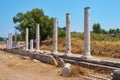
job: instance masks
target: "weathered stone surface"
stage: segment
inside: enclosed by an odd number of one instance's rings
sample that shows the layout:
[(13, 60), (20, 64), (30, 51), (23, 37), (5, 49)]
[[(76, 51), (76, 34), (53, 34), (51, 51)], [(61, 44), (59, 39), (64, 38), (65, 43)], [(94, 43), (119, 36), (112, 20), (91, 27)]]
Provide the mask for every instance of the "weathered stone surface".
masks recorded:
[(53, 56), (44, 54), (34, 54), (34, 58), (46, 63), (54, 65), (57, 65), (57, 62)]
[(71, 55), (71, 39), (70, 26), (70, 14), (68, 12), (66, 15), (66, 53), (63, 55), (67, 56)]
[(70, 69), (71, 65), (70, 63), (66, 63), (61, 72), (62, 75), (65, 76), (69, 75), (71, 71)]
[(57, 18), (54, 18), (54, 22), (53, 35), (53, 49), (52, 53), (55, 54), (57, 54), (58, 51), (57, 50), (58, 46), (57, 48), (58, 42), (58, 33), (57, 28), (58, 30), (57, 25), (58, 27), (57, 22)]
[(57, 62), (57, 66), (60, 67), (64, 67), (64, 63), (65, 64), (63, 59), (57, 56), (58, 55), (53, 55)]
[(120, 70), (116, 70), (113, 72), (112, 79), (113, 80), (120, 80)]

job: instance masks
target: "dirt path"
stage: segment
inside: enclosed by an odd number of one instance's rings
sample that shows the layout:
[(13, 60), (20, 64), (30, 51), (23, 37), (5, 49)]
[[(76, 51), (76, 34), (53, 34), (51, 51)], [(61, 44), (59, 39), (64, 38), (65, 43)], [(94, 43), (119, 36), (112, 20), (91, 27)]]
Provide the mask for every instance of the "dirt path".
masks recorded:
[(43, 62), (39, 62), (35, 60), (32, 60), (28, 58), (27, 59), (19, 56), (20, 55), (14, 55), (6, 52), (0, 51), (0, 80), (78, 80), (81, 78), (79, 77), (75, 77), (69, 78), (71, 77), (67, 78), (69, 77), (60, 76), (60, 71), (62, 69), (55, 66), (50, 65), (42, 63)]

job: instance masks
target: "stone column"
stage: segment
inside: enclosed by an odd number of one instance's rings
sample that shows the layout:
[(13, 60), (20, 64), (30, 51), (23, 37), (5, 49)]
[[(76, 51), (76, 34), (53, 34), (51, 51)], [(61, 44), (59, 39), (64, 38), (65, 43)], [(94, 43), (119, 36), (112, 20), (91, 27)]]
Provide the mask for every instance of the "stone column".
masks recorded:
[(29, 36), (28, 32), (28, 28), (26, 28), (26, 32), (25, 39), (25, 50), (28, 50), (28, 41), (29, 43), (28, 38), (28, 34)]
[(6, 48), (9, 49), (9, 40), (6, 40)]
[(54, 18), (54, 22), (53, 35), (53, 54), (55, 54), (59, 51), (57, 51), (58, 37), (58, 25), (57, 18)]
[(39, 51), (40, 41), (40, 33), (39, 28), (39, 24), (36, 24), (36, 51)]
[(8, 39), (7, 46), (8, 44), (8, 49), (10, 49), (10, 34), (8, 34)]
[(12, 47), (12, 34), (11, 32), (8, 36), (8, 46), (10, 50)]
[(31, 39), (30, 42), (30, 50), (33, 50), (33, 39)]
[(70, 26), (70, 14), (68, 12), (66, 15), (66, 51), (65, 55), (67, 56), (71, 55), (71, 39)]
[(14, 41), (14, 46), (16, 49), (17, 45), (17, 32), (15, 32)]
[(90, 50), (90, 15), (89, 11), (90, 7), (86, 7), (85, 9), (84, 7), (84, 55), (83, 56), (86, 60), (86, 58), (90, 58), (91, 57)]

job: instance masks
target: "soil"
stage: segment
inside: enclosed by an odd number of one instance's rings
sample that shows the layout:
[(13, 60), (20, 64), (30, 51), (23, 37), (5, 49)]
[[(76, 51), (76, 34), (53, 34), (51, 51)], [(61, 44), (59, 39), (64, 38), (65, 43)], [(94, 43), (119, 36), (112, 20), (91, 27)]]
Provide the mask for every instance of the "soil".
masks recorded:
[(9, 53), (9, 54), (6, 52), (0, 51), (0, 80), (78, 80), (81, 78), (79, 77), (65, 77), (60, 75), (61, 68), (51, 65), (43, 63), (33, 59), (34, 60), (32, 60), (28, 58), (24, 58), (18, 55), (14, 55)]
[[(70, 76), (66, 77), (61, 75), (61, 70), (62, 68), (56, 66), (43, 63), (34, 59), (27, 58), (27, 57), (25, 58), (21, 56), (12, 54), (7, 52), (1, 51), (0, 52), (0, 80), (87, 80), (89, 79), (85, 79), (79, 75), (77, 76)], [(91, 70), (88, 72), (92, 72), (90, 74), (92, 73), (93, 75), (93, 73), (101, 76), (104, 76), (102, 75), (107, 76), (104, 74), (94, 73), (95, 72)], [(2, 44), (1, 46), (0, 44), (0, 48), (4, 48), (6, 46)]]

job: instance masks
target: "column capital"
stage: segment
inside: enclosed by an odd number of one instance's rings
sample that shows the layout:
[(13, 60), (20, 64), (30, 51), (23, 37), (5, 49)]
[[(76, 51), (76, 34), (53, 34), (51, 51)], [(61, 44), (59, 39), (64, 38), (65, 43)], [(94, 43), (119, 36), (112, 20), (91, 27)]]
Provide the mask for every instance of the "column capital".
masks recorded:
[(70, 15), (70, 13), (66, 13), (66, 15)]
[(86, 7), (83, 9), (90, 9), (90, 7)]

